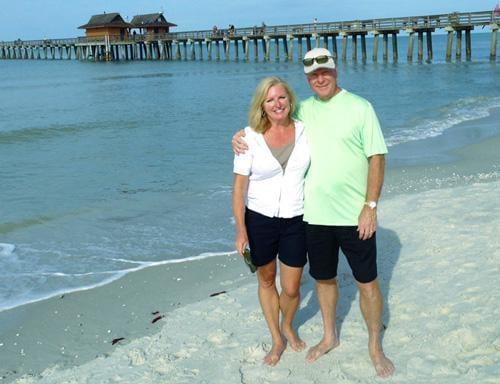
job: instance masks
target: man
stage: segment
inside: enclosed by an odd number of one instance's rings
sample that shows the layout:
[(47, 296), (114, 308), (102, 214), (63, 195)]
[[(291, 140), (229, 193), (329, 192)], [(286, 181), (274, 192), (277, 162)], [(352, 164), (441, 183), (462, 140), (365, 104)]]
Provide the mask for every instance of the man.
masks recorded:
[[(333, 57), (327, 49), (315, 48), (306, 53), (303, 62), (307, 80), (315, 95), (300, 103), (297, 118), (304, 122), (311, 153), (311, 164), (305, 183), (304, 220), (306, 224), (308, 255), (311, 275), (316, 281), (317, 295), (323, 321), (324, 332), (322, 340), (308, 351), (306, 359), (311, 363), (339, 345), (335, 324), (338, 288), (336, 279), (339, 249), (345, 254), (357, 283), (360, 295), (360, 307), (368, 329), (368, 351), (378, 376), (389, 377), (394, 371), (393, 363), (384, 355), (381, 342), (383, 300), (377, 278), (376, 247), (377, 204), (383, 183), (386, 147), (377, 117), (370, 103), (364, 99), (337, 86), (337, 73)], [(233, 144), (237, 152), (242, 149)]]

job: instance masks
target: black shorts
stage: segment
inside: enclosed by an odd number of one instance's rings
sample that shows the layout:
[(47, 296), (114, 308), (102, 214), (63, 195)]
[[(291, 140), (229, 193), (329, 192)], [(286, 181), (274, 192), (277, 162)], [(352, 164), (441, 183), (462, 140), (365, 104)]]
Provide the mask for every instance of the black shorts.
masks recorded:
[(289, 267), (302, 267), (307, 263), (306, 249), (305, 224), (302, 219), (303, 215), (290, 218), (286, 218), (268, 217), (247, 208), (245, 214), (245, 220), (251, 253), (253, 263), (257, 266), (263, 266), (274, 260), (278, 254), (279, 260)]
[(308, 252), (308, 256), (310, 267), (310, 275), (316, 280), (326, 280), (335, 278), (337, 275), (337, 270), (340, 248), (346, 257), (352, 271), (354, 278), (361, 283), (367, 283), (375, 280), (377, 276), (376, 252), (376, 239), (375, 232), (370, 239), (364, 240), (359, 240), (359, 233), (356, 226), (333, 226), (313, 225), (306, 223), (306, 231)]

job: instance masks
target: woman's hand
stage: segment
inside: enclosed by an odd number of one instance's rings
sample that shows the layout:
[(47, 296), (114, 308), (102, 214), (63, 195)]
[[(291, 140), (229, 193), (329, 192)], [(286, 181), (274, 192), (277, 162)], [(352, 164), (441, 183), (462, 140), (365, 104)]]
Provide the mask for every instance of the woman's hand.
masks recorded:
[(244, 130), (239, 130), (241, 131), (236, 132), (233, 137), (231, 142), (233, 151), (236, 155), (244, 154), (248, 149), (248, 146), (244, 140), (245, 134)]
[(242, 256), (245, 249), (248, 245), (248, 237), (245, 229), (241, 231), (237, 231), (235, 242), (235, 247), (238, 253)]

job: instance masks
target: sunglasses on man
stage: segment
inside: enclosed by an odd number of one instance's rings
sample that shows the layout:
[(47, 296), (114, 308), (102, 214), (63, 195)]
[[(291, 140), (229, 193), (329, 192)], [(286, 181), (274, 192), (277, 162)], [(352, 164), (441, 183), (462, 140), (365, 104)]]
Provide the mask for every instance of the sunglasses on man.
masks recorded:
[(331, 56), (326, 55), (322, 55), (314, 58), (307, 58), (303, 59), (303, 65), (307, 67), (308, 67), (314, 64), (315, 61), (318, 64), (323, 64), (327, 63), (330, 58), (334, 58)]

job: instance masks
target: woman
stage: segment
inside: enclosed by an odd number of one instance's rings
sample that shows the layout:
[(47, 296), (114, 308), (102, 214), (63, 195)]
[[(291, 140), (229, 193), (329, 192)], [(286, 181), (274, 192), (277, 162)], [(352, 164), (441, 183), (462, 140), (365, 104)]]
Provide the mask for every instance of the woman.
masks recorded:
[[(265, 364), (272, 366), (277, 364), (285, 348), (287, 341), (293, 350), (300, 351), (305, 348), (305, 344), (298, 336), (292, 326), (292, 322), (300, 301), (300, 280), (306, 260), (305, 229), (302, 219), (304, 177), (310, 162), (308, 147), (302, 123), (291, 118), (295, 108), (296, 100), (292, 90), (284, 81), (276, 77), (268, 77), (260, 82), (253, 97), (249, 114), (249, 127), (245, 128), (245, 137), (249, 148), (246, 153), (234, 157), (233, 210), (236, 223), (236, 234), (235, 245), (238, 252), (242, 255), (248, 244), (251, 251), (252, 262), (257, 266), (258, 294), (261, 307), (272, 337), (272, 348), (263, 360)], [(277, 268), (277, 255), (279, 260), (281, 293), (278, 293), (275, 283)], [(280, 309), (282, 314), (282, 320), (280, 329)]]

